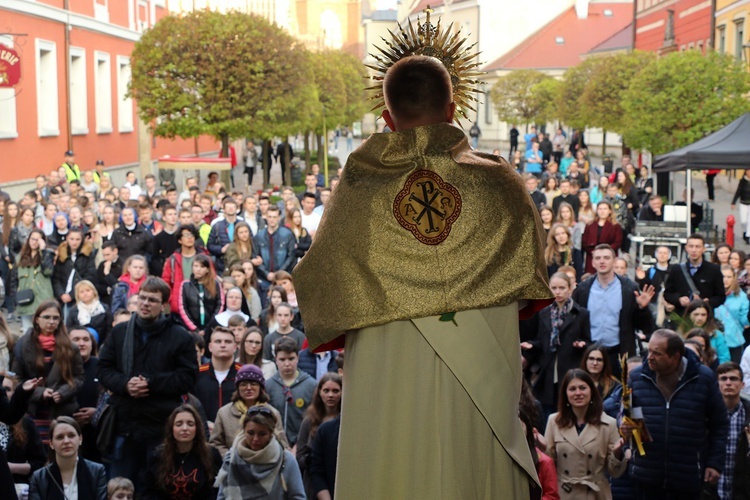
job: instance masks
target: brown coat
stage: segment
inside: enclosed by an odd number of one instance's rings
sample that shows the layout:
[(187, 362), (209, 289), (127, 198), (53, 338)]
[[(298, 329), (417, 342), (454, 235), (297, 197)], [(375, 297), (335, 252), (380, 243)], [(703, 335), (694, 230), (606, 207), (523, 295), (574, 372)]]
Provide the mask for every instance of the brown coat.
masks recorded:
[(609, 483), (604, 470), (612, 477), (620, 477), (627, 467), (627, 460), (618, 460), (612, 452), (619, 440), (618, 428), (615, 420), (607, 415), (602, 413), (600, 426), (587, 424), (579, 436), (574, 426), (562, 429), (555, 424), (556, 412), (549, 417), (545, 434), (548, 455), (555, 461), (558, 477), (559, 492), (561, 500), (610, 500), (612, 495)]

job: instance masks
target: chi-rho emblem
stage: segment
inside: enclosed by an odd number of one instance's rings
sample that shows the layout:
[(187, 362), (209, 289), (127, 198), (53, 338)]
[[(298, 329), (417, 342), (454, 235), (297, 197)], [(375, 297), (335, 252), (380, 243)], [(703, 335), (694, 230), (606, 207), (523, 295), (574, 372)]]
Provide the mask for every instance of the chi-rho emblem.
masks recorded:
[(420, 170), (410, 175), (403, 188), (394, 199), (394, 214), (401, 226), (408, 230), (421, 242), (428, 245), (436, 245), (441, 243), (449, 236), (452, 224), (457, 220), (461, 211), (461, 196), (455, 187), (447, 183), (436, 173), (428, 170)]

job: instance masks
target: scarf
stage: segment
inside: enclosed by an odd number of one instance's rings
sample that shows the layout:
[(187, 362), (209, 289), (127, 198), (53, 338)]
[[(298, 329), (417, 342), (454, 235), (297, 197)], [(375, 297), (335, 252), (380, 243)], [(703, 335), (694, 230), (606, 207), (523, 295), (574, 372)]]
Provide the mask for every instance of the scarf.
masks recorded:
[(268, 497), (279, 479), (282, 489), (286, 492), (286, 485), (281, 473), (284, 466), (284, 449), (274, 436), (266, 447), (258, 451), (253, 451), (244, 445), (244, 433), (237, 436), (231, 449), (229, 459), (224, 462), (215, 482), (215, 487), (221, 487), (225, 498), (248, 500), (263, 499)]
[(136, 314), (135, 319), (136, 334), (140, 334), (140, 337), (143, 344), (146, 344), (149, 336), (159, 332), (164, 331), (169, 327), (170, 320), (163, 312), (158, 318), (151, 322), (147, 322), (141, 319), (141, 317)]
[(77, 302), (78, 312), (77, 318), (80, 325), (85, 326), (90, 324), (92, 317), (105, 313), (104, 308), (100, 301), (95, 299), (92, 303), (88, 305), (82, 302)]
[(54, 335), (39, 335), (39, 341), (43, 350), (47, 352), (54, 352), (56, 344), (56, 339)]
[(560, 331), (565, 319), (572, 308), (573, 301), (570, 297), (562, 307), (558, 307), (556, 303), (551, 306), (551, 321), (552, 329), (550, 341), (550, 352), (556, 352), (560, 345)]
[(227, 310), (215, 316), (216, 322), (220, 325), (224, 327), (228, 327), (228, 322), (231, 317), (235, 315), (240, 315), (246, 323), (250, 318), (247, 314), (246, 314), (240, 310), (236, 311)]

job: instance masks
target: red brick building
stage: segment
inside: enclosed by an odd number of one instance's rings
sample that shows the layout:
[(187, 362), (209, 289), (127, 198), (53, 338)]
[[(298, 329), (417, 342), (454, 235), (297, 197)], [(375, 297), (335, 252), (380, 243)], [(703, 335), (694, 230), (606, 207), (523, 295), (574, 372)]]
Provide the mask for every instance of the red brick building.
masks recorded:
[(711, 45), (713, 12), (711, 0), (636, 0), (634, 48), (640, 50), (652, 51), (662, 54), (677, 50), (698, 49), (704, 52)]
[(0, 44), (13, 48), (21, 58), (21, 82), (13, 88), (0, 89), (0, 150), (3, 154), (0, 169), (0, 185), (8, 187), (60, 166), (65, 150), (72, 149), (82, 170), (93, 168), (97, 159), (103, 159), (108, 168), (125, 167), (137, 168), (140, 152), (153, 159), (166, 154), (177, 156), (217, 150), (216, 140), (204, 137), (199, 141), (154, 139), (139, 125), (134, 102), (125, 96), (131, 72), (129, 57), (142, 32), (168, 13), (166, 0), (1, 0), (0, 5)]

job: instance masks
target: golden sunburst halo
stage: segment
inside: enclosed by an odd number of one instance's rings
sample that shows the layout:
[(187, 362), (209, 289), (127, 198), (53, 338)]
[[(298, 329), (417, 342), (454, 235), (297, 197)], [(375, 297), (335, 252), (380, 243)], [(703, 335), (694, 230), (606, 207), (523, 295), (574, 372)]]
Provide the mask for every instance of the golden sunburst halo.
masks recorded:
[(386, 49), (376, 46), (379, 54), (369, 53), (377, 61), (377, 65), (365, 65), (376, 73), (371, 78), (378, 83), (366, 89), (374, 92), (370, 99), (378, 101), (371, 111), (385, 107), (383, 88), (383, 81), (386, 73), (390, 67), (402, 58), (414, 55), (421, 55), (434, 57), (441, 61), (450, 75), (453, 88), (453, 99), (456, 105), (456, 122), (459, 114), (469, 120), (467, 111), (477, 112), (473, 104), (480, 102), (473, 94), (485, 92), (480, 89), (481, 83), (477, 78), (485, 73), (477, 70), (480, 64), (477, 60), (479, 52), (471, 53), (477, 42), (466, 47), (467, 38), (461, 36), (461, 29), (452, 34), (453, 22), (446, 28), (441, 27), (440, 18), (436, 26), (430, 22), (430, 15), (433, 11), (428, 5), (424, 12), (427, 17), (423, 25), (417, 16), (416, 26), (410, 19), (405, 29), (399, 22), (397, 33), (388, 30), (392, 40), (380, 39), (386, 44)]

